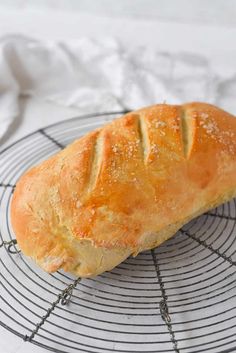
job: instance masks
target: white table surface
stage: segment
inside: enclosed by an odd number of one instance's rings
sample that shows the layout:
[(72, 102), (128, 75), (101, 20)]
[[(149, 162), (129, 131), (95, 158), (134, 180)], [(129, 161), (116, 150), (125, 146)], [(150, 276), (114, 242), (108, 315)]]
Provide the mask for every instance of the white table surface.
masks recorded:
[[(52, 11), (44, 11), (36, 9), (32, 10), (25, 8), (23, 12), (18, 9), (7, 7), (3, 9), (0, 5), (0, 34), (19, 33), (42, 39), (61, 39), (78, 38), (82, 36), (95, 37), (108, 35), (117, 37), (126, 46), (141, 45), (149, 45), (160, 50), (175, 51), (189, 51), (204, 54), (209, 57), (218, 71), (230, 74), (236, 71), (236, 48), (235, 44), (236, 32), (236, 26), (224, 26), (175, 23), (169, 22), (159, 22), (151, 20), (122, 18), (115, 17), (111, 19), (104, 17), (80, 13), (62, 12), (58, 11), (52, 16)], [(21, 102), (21, 115), (19, 121), (14, 124), (0, 143), (0, 150), (17, 139), (34, 130), (57, 121), (81, 114), (79, 110), (74, 108), (67, 108), (34, 99), (23, 98)], [(41, 353), (45, 350), (25, 342), (0, 327), (0, 353)]]

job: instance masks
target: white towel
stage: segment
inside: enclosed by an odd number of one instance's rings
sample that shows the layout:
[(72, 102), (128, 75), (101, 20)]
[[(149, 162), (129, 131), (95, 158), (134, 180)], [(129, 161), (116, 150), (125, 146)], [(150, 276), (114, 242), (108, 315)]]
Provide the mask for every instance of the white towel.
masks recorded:
[(4, 134), (11, 123), (18, 117), (19, 108), (18, 100), (21, 95), (29, 95), (56, 102), (62, 105), (79, 107), (83, 112), (96, 112), (123, 108), (134, 109), (145, 105), (163, 102), (176, 103), (194, 100), (216, 103), (220, 100), (236, 112), (236, 103), (232, 91), (236, 86), (236, 81), (235, 77), (228, 82), (211, 70), (210, 64), (204, 57), (185, 53), (172, 54), (145, 47), (127, 48), (122, 47), (116, 40), (112, 39), (97, 41), (86, 38), (67, 42), (46, 42), (20, 36), (8, 36), (0, 39), (0, 137)]

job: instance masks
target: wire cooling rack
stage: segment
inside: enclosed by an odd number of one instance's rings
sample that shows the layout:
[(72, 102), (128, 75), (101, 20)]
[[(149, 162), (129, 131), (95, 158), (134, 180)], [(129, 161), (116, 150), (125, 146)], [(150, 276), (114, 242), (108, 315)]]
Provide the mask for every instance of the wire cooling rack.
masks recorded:
[(130, 258), (110, 272), (105, 273), (92, 279), (76, 279), (61, 271), (54, 274), (46, 274), (19, 252), (11, 226), (9, 215), (9, 210), (13, 189), (20, 175), (33, 165), (45, 159), (88, 131), (97, 127), (117, 117), (121, 112), (83, 116), (55, 124), (35, 132), (20, 140), (1, 152), (0, 158), (0, 293), (1, 325), (24, 340), (54, 352), (97, 352), (176, 352), (188, 353), (199, 352), (236, 352), (236, 204), (235, 200), (207, 213), (184, 226), (173, 238), (154, 250), (145, 252), (134, 258)]

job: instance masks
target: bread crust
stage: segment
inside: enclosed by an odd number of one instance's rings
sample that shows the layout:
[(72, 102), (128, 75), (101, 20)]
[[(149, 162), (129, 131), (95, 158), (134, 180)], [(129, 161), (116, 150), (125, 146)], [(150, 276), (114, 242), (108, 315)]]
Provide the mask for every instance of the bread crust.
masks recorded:
[(173, 235), (185, 223), (200, 214), (236, 196), (236, 119), (231, 115), (211, 105), (203, 103), (191, 103), (180, 106), (163, 104), (151, 106), (125, 115), (77, 140), (55, 156), (32, 168), (22, 176), (16, 186), (11, 205), (11, 221), (20, 247), (25, 255), (32, 257), (44, 270), (51, 272), (63, 269), (82, 277), (94, 276), (114, 267), (130, 255), (157, 246)]

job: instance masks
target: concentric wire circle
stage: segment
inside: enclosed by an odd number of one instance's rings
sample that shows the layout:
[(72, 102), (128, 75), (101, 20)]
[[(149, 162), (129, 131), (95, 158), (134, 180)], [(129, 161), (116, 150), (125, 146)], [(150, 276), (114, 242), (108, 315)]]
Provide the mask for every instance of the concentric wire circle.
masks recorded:
[[(155, 250), (142, 253), (135, 258), (130, 258), (110, 272), (105, 273), (93, 279), (83, 279), (74, 290), (70, 303), (66, 306), (57, 305), (31, 342), (54, 352), (162, 352), (212, 352), (236, 352), (236, 202), (234, 200), (194, 220), (181, 229), (174, 237)], [(45, 273), (27, 258), (20, 254), (11, 254), (4, 245), (0, 250), (0, 293), (1, 325), (13, 333), (23, 338), (30, 334), (58, 296), (75, 279), (61, 271), (50, 275)], [(83, 116), (58, 123), (37, 131), (20, 140), (0, 153), (0, 242), (14, 239), (9, 214), (12, 192), (19, 177), (30, 167), (49, 157), (74, 140), (89, 131), (119, 116), (122, 112)], [(169, 321), (162, 318), (160, 304), (166, 302)]]

